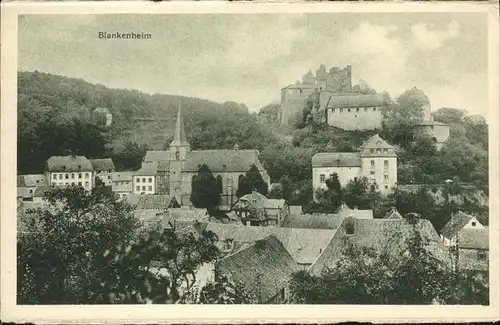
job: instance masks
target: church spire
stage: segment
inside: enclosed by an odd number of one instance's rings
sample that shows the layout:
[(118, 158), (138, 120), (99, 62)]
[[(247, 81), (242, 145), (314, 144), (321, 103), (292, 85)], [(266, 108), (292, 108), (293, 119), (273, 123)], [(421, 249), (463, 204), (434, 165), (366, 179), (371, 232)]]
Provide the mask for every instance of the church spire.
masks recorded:
[(180, 147), (189, 147), (189, 143), (188, 142), (185, 134), (185, 130), (181, 112), (181, 101), (179, 100), (177, 117), (176, 124), (176, 130), (175, 128), (174, 138), (171, 144), (171, 146)]

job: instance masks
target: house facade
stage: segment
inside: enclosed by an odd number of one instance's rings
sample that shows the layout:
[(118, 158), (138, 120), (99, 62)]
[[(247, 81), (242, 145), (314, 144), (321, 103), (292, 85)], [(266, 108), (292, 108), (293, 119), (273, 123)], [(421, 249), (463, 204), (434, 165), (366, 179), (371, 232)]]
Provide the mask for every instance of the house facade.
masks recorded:
[(99, 179), (106, 186), (112, 186), (112, 174), (115, 170), (115, 167), (113, 162), (111, 158), (106, 158), (102, 159), (89, 159), (93, 169), (95, 177)]
[(456, 246), (458, 242), (458, 235), (460, 231), (470, 229), (483, 229), (484, 227), (475, 217), (464, 213), (460, 211), (452, 214), (449, 220), (443, 227), (440, 232), (440, 237), (444, 245), (449, 247)]
[(53, 156), (48, 159), (46, 163), (45, 176), (48, 184), (55, 186), (61, 186), (78, 185), (89, 191), (95, 186), (94, 181), (94, 172), (90, 162), (85, 156)]
[(38, 186), (43, 186), (47, 185), (46, 179), (44, 174), (30, 174), (26, 175), (17, 175), (17, 186), (18, 198), (24, 201), (32, 201), (35, 191)]
[(131, 194), (132, 194), (133, 190), (133, 172), (129, 171), (125, 171), (121, 172), (115, 172), (111, 173), (112, 190), (118, 197), (122, 199), (126, 197)]
[(332, 178), (334, 173), (337, 174), (341, 185), (344, 186), (350, 181), (365, 177), (369, 180), (371, 184), (377, 185), (383, 194), (388, 194), (397, 184), (397, 155), (394, 147), (390, 145), (377, 134), (368, 139), (358, 150), (358, 152), (350, 153), (337, 152), (327, 153), (318, 153), (313, 156), (312, 161), (312, 176), (314, 196), (317, 189), (327, 189), (326, 180)]
[(288, 204), (282, 199), (269, 199), (260, 193), (254, 191), (251, 193), (243, 196), (236, 200), (236, 202), (231, 206), (231, 210), (235, 212), (245, 225), (252, 226), (266, 226), (275, 225), (280, 226), (289, 214)]
[[(256, 165), (264, 181), (269, 185), (271, 180), (259, 159), (257, 150), (240, 150), (236, 144), (233, 149), (215, 150), (192, 150), (186, 136), (180, 105), (179, 105), (174, 136), (174, 140), (171, 142), (169, 150), (159, 151), (148, 151), (144, 159), (144, 163), (157, 163), (155, 175), (144, 175), (146, 176), (159, 176), (160, 180), (157, 187), (162, 188), (169, 194), (175, 196), (180, 205), (191, 205), (190, 199), (193, 179), (197, 174), (200, 167), (204, 164), (208, 166), (217, 181), (221, 185), (222, 191), (220, 205), (228, 209), (237, 199), (236, 192), (243, 177), (250, 169), (252, 165)], [(161, 173), (157, 172), (161, 165)], [(141, 177), (142, 181), (142, 175), (136, 175)]]
[(489, 228), (484, 226), (481, 228), (466, 228), (459, 231), (457, 235), (457, 243), (455, 255), (456, 270), (460, 272), (487, 272), (489, 269)]

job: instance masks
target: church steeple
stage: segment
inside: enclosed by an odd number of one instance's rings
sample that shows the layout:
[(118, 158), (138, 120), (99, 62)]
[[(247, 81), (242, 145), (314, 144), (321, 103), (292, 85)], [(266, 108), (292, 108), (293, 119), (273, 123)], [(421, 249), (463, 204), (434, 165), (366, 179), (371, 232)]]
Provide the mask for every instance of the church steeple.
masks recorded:
[(186, 137), (184, 125), (182, 117), (181, 107), (181, 103), (179, 100), (175, 132), (174, 134), (174, 138), (170, 145), (170, 151), (174, 154), (173, 159), (176, 160), (185, 160), (187, 153), (190, 149), (190, 145)]
[(184, 146), (189, 146), (185, 133), (185, 130), (181, 112), (181, 101), (179, 101), (178, 108), (177, 118), (176, 123), (176, 127), (174, 135), (174, 140), (172, 141), (171, 146), (183, 147)]

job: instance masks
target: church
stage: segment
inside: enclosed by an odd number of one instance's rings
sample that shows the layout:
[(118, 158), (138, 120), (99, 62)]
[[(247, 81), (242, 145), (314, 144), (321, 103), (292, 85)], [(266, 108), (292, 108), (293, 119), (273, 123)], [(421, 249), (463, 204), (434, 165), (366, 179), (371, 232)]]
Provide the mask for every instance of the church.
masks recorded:
[(250, 169), (252, 165), (256, 166), (265, 182), (270, 186), (270, 179), (259, 159), (259, 150), (247, 150), (239, 149), (238, 143), (234, 145), (233, 149), (207, 150), (192, 150), (186, 136), (180, 103), (179, 102), (174, 138), (170, 145), (169, 150), (157, 151), (147, 151), (140, 170), (134, 173), (134, 187), (141, 185), (135, 185), (136, 180), (148, 180), (147, 176), (155, 175), (155, 180), (151, 188), (151, 194), (168, 194), (174, 197), (181, 206), (190, 206), (191, 186), (193, 177), (197, 175), (199, 169), (204, 163), (208, 166), (222, 190), (220, 206), (222, 208), (231, 206), (237, 200), (236, 192), (243, 177)]

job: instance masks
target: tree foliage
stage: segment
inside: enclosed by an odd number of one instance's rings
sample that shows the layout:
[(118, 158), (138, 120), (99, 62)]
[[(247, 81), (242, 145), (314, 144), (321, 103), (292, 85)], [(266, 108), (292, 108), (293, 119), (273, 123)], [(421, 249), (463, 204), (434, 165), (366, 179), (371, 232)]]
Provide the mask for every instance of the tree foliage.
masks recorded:
[(241, 197), (247, 194), (249, 194), (255, 191), (267, 196), (268, 192), (268, 185), (263, 179), (256, 165), (252, 163), (252, 165), (248, 172), (244, 176), (238, 184), (238, 188), (236, 193), (237, 197)]
[(194, 207), (199, 208), (206, 208), (211, 214), (215, 209), (215, 207), (219, 204), (221, 196), (221, 189), (215, 178), (207, 165), (203, 164), (200, 168), (197, 174), (193, 177), (192, 182), (191, 201)]

